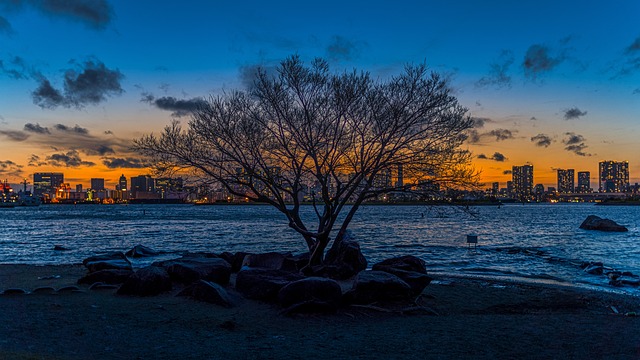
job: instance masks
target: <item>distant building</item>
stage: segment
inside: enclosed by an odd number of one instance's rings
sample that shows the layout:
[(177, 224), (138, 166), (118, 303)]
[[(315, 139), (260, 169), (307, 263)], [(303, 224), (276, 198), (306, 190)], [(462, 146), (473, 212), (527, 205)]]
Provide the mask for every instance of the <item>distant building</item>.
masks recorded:
[(583, 172), (578, 172), (578, 180), (577, 189), (576, 189), (578, 193), (587, 193), (591, 192), (590, 177), (590, 172), (588, 171), (581, 171)]
[(76, 187), (76, 193), (82, 193), (83, 191), (83, 185), (81, 184), (77, 184)]
[(623, 161), (619, 162), (615, 161), (601, 161), (599, 164), (599, 192), (626, 192), (629, 186), (629, 168), (628, 161)]
[(491, 193), (493, 196), (497, 196), (499, 192), (499, 182), (493, 182), (492, 184)]
[(128, 188), (128, 185), (126, 177), (125, 177), (123, 173), (119, 179), (118, 183), (116, 186), (116, 190), (123, 191), (121, 192), (126, 192)]
[(509, 197), (515, 197), (514, 189), (513, 185), (513, 181), (507, 181), (506, 186), (506, 195)]
[(403, 171), (403, 166), (402, 164), (398, 164), (397, 169), (397, 176), (396, 187), (399, 188), (403, 187), (404, 186)]
[(575, 174), (574, 169), (557, 169), (557, 189), (558, 193), (574, 193), (575, 191), (574, 187), (575, 181)]
[(147, 175), (139, 175), (141, 176), (131, 177), (131, 183), (130, 192), (132, 197), (137, 198), (150, 198), (149, 194), (155, 192), (155, 181), (151, 176)]
[(43, 173), (34, 173), (33, 178), (33, 194), (36, 196), (42, 196), (46, 195), (50, 198), (54, 198), (57, 190), (60, 185), (64, 183), (64, 173), (41, 172)]
[(95, 191), (104, 191), (105, 189), (105, 182), (104, 178), (91, 178), (90, 182), (91, 184), (91, 189)]
[(516, 199), (520, 201), (528, 201), (532, 199), (533, 193), (533, 165), (525, 165), (521, 166), (512, 166), (512, 177), (514, 194)]

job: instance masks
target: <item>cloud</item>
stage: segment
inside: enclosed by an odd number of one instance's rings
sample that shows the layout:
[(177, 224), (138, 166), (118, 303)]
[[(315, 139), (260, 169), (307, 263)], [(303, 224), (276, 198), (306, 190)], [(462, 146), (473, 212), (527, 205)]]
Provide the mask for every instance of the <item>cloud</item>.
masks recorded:
[(474, 128), (483, 128), (486, 123), (490, 123), (495, 122), (489, 118), (475, 117), (471, 117), (472, 123), (473, 121), (472, 126)]
[(207, 106), (208, 103), (202, 98), (180, 99), (170, 96), (164, 97), (156, 98), (151, 94), (143, 92), (141, 101), (149, 103), (162, 110), (173, 111), (172, 116), (178, 117), (187, 116), (201, 108)]
[(3, 180), (9, 177), (16, 177), (21, 178), (23, 174), (22, 170), (23, 166), (16, 163), (10, 160), (0, 161), (0, 173), (3, 177)]
[(584, 151), (588, 146), (583, 142), (586, 140), (582, 135), (576, 134), (572, 132), (565, 132), (565, 138), (561, 141), (566, 145), (564, 150), (574, 153), (579, 156), (590, 156), (592, 155)]
[(36, 72), (28, 67), (24, 60), (18, 56), (13, 56), (7, 61), (0, 59), (0, 74), (3, 74), (10, 78), (15, 79), (27, 79), (32, 76), (35, 76)]
[(118, 168), (145, 168), (150, 166), (150, 164), (141, 159), (129, 157), (123, 158), (119, 158), (107, 157), (102, 160), (103, 164), (109, 168), (113, 169)]
[[(111, 6), (108, 1), (104, 0), (12, 0), (4, 2), (4, 9), (15, 11), (22, 10), (25, 4), (37, 10), (46, 15), (56, 18), (62, 18), (82, 23), (91, 28), (98, 29), (104, 29), (111, 21), (113, 17), (113, 11)], [(8, 19), (3, 18), (7, 23), (10, 26)]]
[(10, 35), (14, 33), (12, 26), (6, 18), (2, 16), (0, 16), (0, 34), (2, 33)]
[(504, 175), (508, 175), (512, 174), (512, 170), (504, 170), (503, 173)]
[(581, 117), (581, 116), (585, 116), (587, 113), (586, 111), (582, 111), (578, 108), (577, 107), (573, 107), (573, 108), (563, 110), (564, 112), (564, 119), (566, 120), (577, 119)]
[(531, 119), (530, 120), (534, 121), (538, 119), (534, 116), (533, 116), (529, 118)]
[(103, 134), (108, 135), (112, 135), (114, 134), (111, 130), (107, 130), (103, 132), (105, 133)]
[(342, 36), (336, 35), (331, 38), (330, 44), (326, 48), (326, 55), (328, 59), (335, 61), (345, 60), (348, 61), (355, 59), (359, 57), (364, 43), (362, 43), (350, 40)]
[(23, 130), (27, 132), (30, 132), (38, 134), (51, 134), (50, 130), (46, 127), (42, 127), (40, 124), (36, 124), (29, 123), (25, 124)]
[(564, 61), (566, 57), (562, 53), (554, 57), (551, 54), (551, 50), (544, 45), (534, 44), (529, 47), (524, 57), (522, 65), (526, 76), (535, 79), (541, 74), (549, 72)]
[(73, 133), (83, 135), (88, 135), (89, 133), (88, 129), (80, 127), (80, 126), (76, 124), (73, 128), (69, 127), (63, 124), (56, 124), (55, 123), (54, 128), (55, 129), (62, 132)]
[(638, 52), (640, 52), (640, 37), (639, 37), (635, 39), (633, 43), (626, 48), (625, 53), (626, 54), (634, 54)]
[(250, 90), (254, 88), (254, 83), (258, 77), (259, 71), (263, 72), (269, 77), (275, 77), (277, 74), (277, 66), (274, 64), (255, 64), (251, 65), (244, 65), (239, 68), (239, 79), (243, 87)]
[(69, 69), (65, 71), (64, 77), (63, 92), (53, 87), (48, 79), (41, 77), (39, 86), (32, 94), (33, 102), (37, 105), (43, 108), (53, 109), (59, 106), (70, 108), (73, 107), (80, 109), (88, 105), (96, 105), (105, 100), (109, 96), (121, 94), (123, 92), (120, 83), (124, 76), (119, 70), (113, 70), (108, 68), (101, 62), (97, 60), (89, 60), (81, 64), (75, 69)]
[(44, 164), (57, 167), (74, 167), (87, 166), (91, 167), (97, 165), (94, 163), (89, 161), (85, 161), (81, 160), (79, 153), (75, 150), (70, 150), (65, 153), (53, 154), (46, 157), (44, 163), (38, 163), (44, 165)]
[(499, 162), (504, 162), (507, 158), (502, 154), (498, 152), (496, 152), (490, 157), (488, 157), (484, 154), (480, 154), (476, 157), (479, 159), (483, 159), (492, 160)]
[(11, 140), (20, 142), (26, 140), (30, 136), (24, 132), (20, 131), (8, 130), (0, 130), (0, 135), (4, 135), (5, 136)]
[(536, 146), (541, 147), (545, 147), (545, 148), (551, 145), (552, 141), (551, 137), (547, 135), (543, 134), (538, 134), (538, 135), (531, 137), (531, 141), (535, 143)]
[(475, 83), (476, 87), (488, 87), (492, 86), (498, 88), (511, 87), (511, 78), (508, 74), (509, 67), (514, 63), (514, 57), (511, 51), (503, 50), (499, 58), (496, 62), (490, 64), (490, 69), (488, 74), (480, 79)]
[(511, 130), (505, 129), (496, 129), (489, 132), (488, 131), (488, 135), (496, 137), (496, 141), (500, 141), (514, 138), (513, 133)]

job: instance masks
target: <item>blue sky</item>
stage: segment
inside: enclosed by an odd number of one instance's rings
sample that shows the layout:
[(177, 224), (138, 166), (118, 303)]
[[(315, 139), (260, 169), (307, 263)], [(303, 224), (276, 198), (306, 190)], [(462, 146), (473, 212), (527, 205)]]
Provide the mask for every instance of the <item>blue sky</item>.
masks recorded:
[(506, 182), (512, 165), (534, 164), (535, 182), (553, 186), (556, 167), (592, 171), (592, 181), (596, 181), (598, 160), (630, 160), (632, 182), (640, 180), (640, 161), (637, 128), (640, 106), (640, 4), (637, 0), (601, 1), (375, 1), (366, 2), (326, 1), (320, 3), (244, 1), (221, 4), (210, 1), (0, 0), (0, 177), (15, 181), (39, 171), (63, 171), (70, 183), (87, 183), (90, 177), (103, 177), (113, 185), (122, 172), (128, 176), (146, 173), (145, 165), (128, 149), (131, 139), (159, 130), (174, 118), (186, 121), (193, 104), (224, 89), (243, 88), (256, 66), (272, 67), (288, 55), (297, 54), (307, 61), (319, 56), (329, 60), (334, 70), (358, 68), (383, 79), (400, 72), (404, 64), (424, 62), (448, 78), (460, 101), (478, 121), (466, 146), (476, 154), (475, 165), (483, 171), (483, 180)]

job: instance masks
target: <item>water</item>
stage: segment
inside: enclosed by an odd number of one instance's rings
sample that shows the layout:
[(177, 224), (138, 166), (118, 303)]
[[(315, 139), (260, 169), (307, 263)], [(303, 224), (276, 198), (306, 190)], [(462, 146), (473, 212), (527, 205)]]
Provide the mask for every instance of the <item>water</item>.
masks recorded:
[[(636, 243), (640, 232), (640, 206), (599, 206), (592, 204), (551, 204), (515, 205), (473, 207), (466, 212), (456, 208), (416, 206), (365, 206), (360, 209), (351, 226), (352, 233), (359, 242), (370, 264), (392, 256), (412, 254), (425, 260), (429, 270), (474, 275), (524, 277), (541, 280), (555, 280), (608, 288), (608, 278), (585, 274), (578, 265), (585, 261), (601, 261), (608, 267), (640, 274), (640, 245)], [(57, 206), (52, 205), (30, 208), (0, 209), (3, 224), (0, 228), (0, 263), (55, 264), (79, 263), (86, 257), (103, 252), (126, 251), (139, 243), (172, 256), (181, 251), (232, 252), (291, 251), (295, 253), (305, 251), (305, 244), (301, 237), (288, 227), (284, 216), (271, 207), (262, 205), (222, 206), (160, 205), (113, 205)], [(628, 233), (609, 233), (580, 230), (579, 225), (590, 214), (611, 219), (630, 228)], [(478, 234), (479, 242), (477, 250), (468, 250), (466, 242), (466, 234)], [(305, 207), (302, 212), (305, 218), (313, 218), (313, 208)], [(68, 251), (53, 251), (54, 245), (63, 245)], [(629, 292), (640, 292), (633, 288), (624, 288)]]

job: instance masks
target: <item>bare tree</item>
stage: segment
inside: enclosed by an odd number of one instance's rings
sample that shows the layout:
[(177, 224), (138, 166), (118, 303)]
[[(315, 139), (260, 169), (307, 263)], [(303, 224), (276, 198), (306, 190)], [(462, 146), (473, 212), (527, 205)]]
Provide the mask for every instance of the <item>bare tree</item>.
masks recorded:
[[(271, 204), (286, 216), (290, 227), (302, 235), (311, 254), (309, 265), (321, 264), (334, 232), (332, 248), (337, 248), (356, 212), (363, 202), (393, 192), (423, 193), (432, 190), (435, 183), (445, 187), (471, 185), (477, 180), (476, 173), (470, 168), (470, 152), (460, 149), (466, 132), (473, 124), (438, 74), (429, 73), (425, 65), (407, 66), (402, 74), (385, 81), (374, 80), (365, 72), (330, 73), (327, 62), (319, 59), (306, 67), (298, 57), (291, 57), (281, 63), (275, 76), (262, 71), (257, 72), (253, 87), (247, 91), (235, 91), (210, 99), (207, 106), (196, 111), (185, 130), (175, 121), (158, 136), (151, 134), (135, 141), (136, 149), (153, 159), (158, 169), (189, 169), (200, 176), (218, 183), (230, 193), (253, 201)], [(303, 198), (310, 196), (315, 215), (313, 227), (299, 216)], [(406, 182), (379, 181), (401, 165)]]

